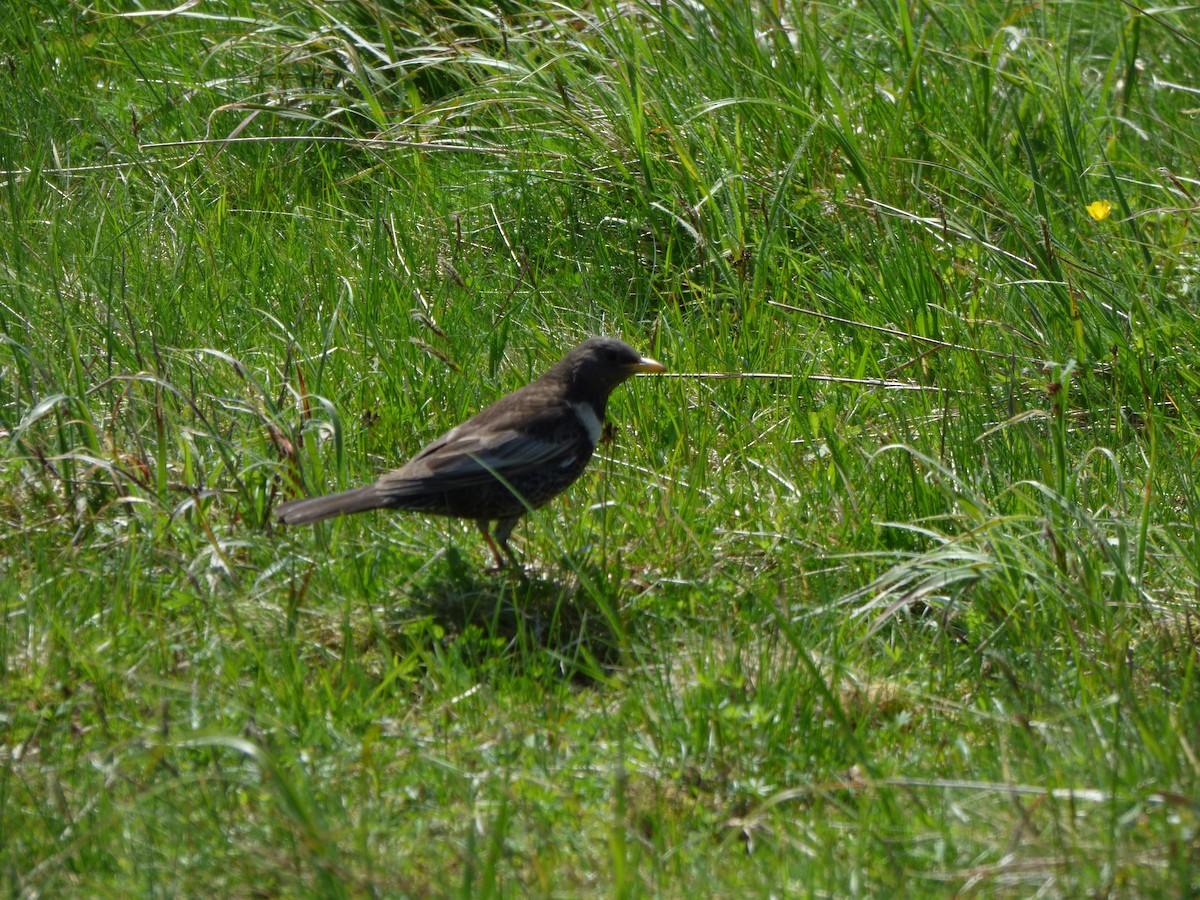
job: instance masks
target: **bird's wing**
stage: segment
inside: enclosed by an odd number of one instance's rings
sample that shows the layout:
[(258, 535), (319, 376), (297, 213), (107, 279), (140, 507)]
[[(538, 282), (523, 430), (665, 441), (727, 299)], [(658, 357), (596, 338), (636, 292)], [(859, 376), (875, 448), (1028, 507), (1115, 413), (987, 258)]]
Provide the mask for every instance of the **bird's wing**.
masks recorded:
[(493, 484), (497, 476), (504, 480), (517, 478), (540, 469), (575, 464), (578, 453), (591, 450), (581, 428), (579, 441), (563, 433), (539, 435), (537, 429), (478, 430), (459, 426), (436, 441), (400, 469), (382, 476), (377, 484), (383, 492), (399, 496), (427, 491), (452, 491)]

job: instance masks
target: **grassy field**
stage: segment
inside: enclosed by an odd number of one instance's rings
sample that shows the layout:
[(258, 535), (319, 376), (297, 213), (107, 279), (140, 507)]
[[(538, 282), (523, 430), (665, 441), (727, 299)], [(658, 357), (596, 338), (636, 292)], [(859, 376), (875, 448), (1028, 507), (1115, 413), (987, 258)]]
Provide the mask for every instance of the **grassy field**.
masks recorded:
[[(0, 887), (15, 897), (526, 895), (1194, 896), (1200, 889), (1200, 489), (1194, 476), (1200, 445), (1200, 14), (1095, 0), (1052, 3), (612, 0), (568, 6), (521, 0), (206, 2), (157, 14), (125, 3), (13, 2), (0, 27)], [(293, 530), (271, 523), (283, 499), (360, 484), (540, 371), (592, 332), (621, 336), (671, 369), (621, 386), (608, 408), (616, 433), (575, 488), (524, 521), (513, 539), (527, 577), (499, 576), (469, 523), (380, 512)]]

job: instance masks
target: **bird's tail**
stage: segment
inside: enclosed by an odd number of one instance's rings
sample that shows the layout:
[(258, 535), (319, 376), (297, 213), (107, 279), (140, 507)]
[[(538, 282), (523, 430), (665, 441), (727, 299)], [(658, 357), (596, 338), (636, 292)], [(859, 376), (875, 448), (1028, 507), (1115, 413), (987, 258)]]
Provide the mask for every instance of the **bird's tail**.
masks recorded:
[(386, 505), (386, 501), (379, 492), (377, 485), (371, 484), (360, 488), (323, 496), (294, 500), (281, 504), (274, 512), (277, 517), (283, 524), (294, 525), (315, 522), (349, 513), (355, 513), (378, 508)]

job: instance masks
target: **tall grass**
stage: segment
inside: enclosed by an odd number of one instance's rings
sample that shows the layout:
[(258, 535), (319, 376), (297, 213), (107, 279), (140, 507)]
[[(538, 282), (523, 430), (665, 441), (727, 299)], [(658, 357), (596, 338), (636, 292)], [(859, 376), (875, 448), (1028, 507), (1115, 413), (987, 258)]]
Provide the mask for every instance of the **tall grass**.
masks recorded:
[[(160, 12), (62, 2), (16, 7), (0, 26), (0, 439), (0, 834), (0, 882), (10, 894), (744, 894), (1157, 894), (1196, 890), (1197, 585), (1196, 397), (1197, 31), (1188, 11), (1106, 4), (686, 3), (294, 3), (278, 10), (236, 1)], [(546, 366), (592, 332), (616, 333), (669, 364), (670, 376), (627, 383), (609, 405), (616, 430), (585, 480), (517, 532), (526, 579), (490, 577), (470, 525), (381, 514), (286, 532), (270, 516), (281, 498), (360, 484)]]

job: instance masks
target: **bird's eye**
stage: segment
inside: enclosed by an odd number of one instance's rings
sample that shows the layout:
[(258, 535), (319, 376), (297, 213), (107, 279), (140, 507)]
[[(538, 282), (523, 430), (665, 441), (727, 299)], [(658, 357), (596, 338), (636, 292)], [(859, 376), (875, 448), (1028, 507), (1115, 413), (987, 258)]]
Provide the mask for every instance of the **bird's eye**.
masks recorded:
[(613, 349), (610, 348), (605, 351), (605, 357), (607, 361), (612, 362), (616, 362), (618, 357), (617, 352)]

